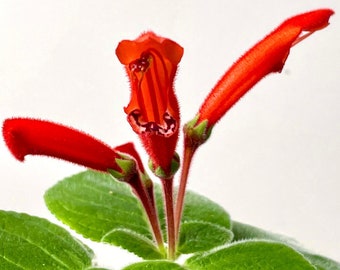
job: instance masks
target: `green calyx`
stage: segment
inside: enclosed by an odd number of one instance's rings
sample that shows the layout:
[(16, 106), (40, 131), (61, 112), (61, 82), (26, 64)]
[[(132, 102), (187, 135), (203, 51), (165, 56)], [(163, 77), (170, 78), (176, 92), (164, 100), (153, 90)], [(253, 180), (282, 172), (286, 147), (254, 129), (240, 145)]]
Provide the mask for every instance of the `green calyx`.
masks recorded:
[(198, 121), (199, 119), (199, 115), (196, 115), (195, 118), (185, 124), (184, 129), (185, 139), (188, 146), (196, 148), (200, 145), (206, 142), (209, 138), (210, 137), (213, 126), (208, 125), (208, 120)]
[(115, 160), (118, 166), (119, 166), (121, 170), (119, 171), (111, 169), (107, 170), (113, 177), (119, 181), (126, 182), (130, 182), (130, 181), (137, 172), (135, 160), (130, 157), (126, 155), (120, 154), (120, 158), (116, 158)]
[(144, 186), (148, 189), (153, 187), (153, 183), (148, 174), (146, 172), (144, 173), (140, 173), (141, 180)]
[(176, 153), (175, 153), (173, 158), (172, 158), (170, 170), (168, 173), (162, 168), (159, 166), (156, 167), (152, 161), (150, 159), (148, 164), (151, 171), (158, 177), (162, 179), (172, 178), (174, 175), (178, 170), (180, 166), (180, 158), (178, 154)]

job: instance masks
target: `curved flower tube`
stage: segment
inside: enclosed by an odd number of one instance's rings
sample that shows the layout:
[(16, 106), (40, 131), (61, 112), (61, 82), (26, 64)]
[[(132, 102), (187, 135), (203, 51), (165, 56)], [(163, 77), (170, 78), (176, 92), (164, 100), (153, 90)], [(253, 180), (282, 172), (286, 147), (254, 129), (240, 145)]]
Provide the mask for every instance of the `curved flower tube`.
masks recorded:
[(292, 47), (316, 31), (325, 28), (329, 23), (329, 17), (335, 13), (330, 9), (320, 9), (298, 15), (286, 20), (278, 27), (249, 50), (231, 66), (214, 87), (204, 101), (194, 119), (190, 121), (185, 125), (184, 130), (185, 135), (184, 142), (183, 166), (177, 199), (175, 219), (176, 223), (176, 233), (178, 237), (180, 223), (183, 207), (188, 175), (192, 158), (198, 147), (204, 143), (210, 136), (211, 131), (213, 127), (228, 110), (261, 79), (270, 73), (275, 72), (281, 72)]
[(146, 32), (135, 40), (124, 40), (120, 42), (116, 50), (117, 57), (125, 67), (130, 80), (131, 90), (131, 99), (128, 105), (124, 109), (131, 127), (139, 136), (155, 167), (159, 166), (164, 170), (170, 169), (172, 160), (177, 142), (180, 122), (180, 116), (178, 102), (174, 92), (173, 84), (178, 65), (183, 54), (183, 48), (172, 40), (160, 37), (151, 32)]
[(235, 103), (261, 79), (270, 73), (275, 72), (281, 72), (290, 51), (291, 47), (316, 31), (322, 29), (328, 25), (328, 21), (330, 17), (334, 12), (329, 9), (320, 9), (295, 16), (285, 21), (271, 33), (253, 47), (238, 60), (231, 67), (223, 76), (209, 94), (200, 108), (198, 114), (197, 125), (206, 120), (208, 121), (208, 127), (212, 127)]
[(74, 163), (93, 169), (105, 172), (112, 170), (123, 173), (121, 165), (116, 161), (122, 158), (122, 154), (128, 155), (137, 160), (139, 157), (134, 149), (133, 144), (129, 143), (116, 148), (112, 148), (100, 141), (80, 131), (58, 124), (49, 121), (26, 118), (13, 118), (4, 120), (2, 132), (4, 139), (10, 151), (19, 161), (24, 161), (26, 155), (43, 155), (65, 160)]

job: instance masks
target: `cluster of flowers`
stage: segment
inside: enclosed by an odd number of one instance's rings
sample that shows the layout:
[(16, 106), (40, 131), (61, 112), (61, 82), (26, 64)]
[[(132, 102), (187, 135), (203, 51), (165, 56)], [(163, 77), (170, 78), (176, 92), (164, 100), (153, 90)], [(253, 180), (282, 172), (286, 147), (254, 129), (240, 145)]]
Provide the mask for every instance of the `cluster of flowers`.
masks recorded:
[[(192, 158), (198, 147), (209, 138), (212, 128), (227, 111), (249, 90), (261, 79), (270, 73), (281, 71), (292, 47), (316, 31), (326, 27), (333, 10), (321, 9), (298, 15), (287, 20), (243, 55), (223, 76), (209, 94), (199, 109), (194, 119), (184, 125), (184, 150), (181, 174), (176, 203), (174, 202), (173, 177), (179, 167), (180, 161), (175, 151), (180, 129), (180, 118), (179, 107), (173, 85), (178, 65), (183, 55), (183, 48), (172, 40), (158, 36), (152, 32), (146, 32), (135, 40), (122, 40), (116, 50), (119, 61), (124, 65), (131, 84), (131, 99), (128, 106), (124, 108), (128, 121), (135, 133), (137, 133), (150, 158), (149, 166), (155, 175), (160, 178), (163, 187), (166, 212), (168, 236), (168, 258), (174, 258), (182, 212), (188, 174)], [(130, 185), (133, 191), (140, 200), (149, 219), (155, 241), (160, 249), (165, 250), (164, 242), (157, 217), (153, 191), (153, 183), (144, 168), (140, 157), (131, 142), (113, 148), (82, 132), (53, 122), (27, 118), (10, 118), (3, 123), (3, 135), (8, 148), (18, 160), (23, 161), (26, 155), (44, 155), (62, 159), (110, 174), (115, 178)]]

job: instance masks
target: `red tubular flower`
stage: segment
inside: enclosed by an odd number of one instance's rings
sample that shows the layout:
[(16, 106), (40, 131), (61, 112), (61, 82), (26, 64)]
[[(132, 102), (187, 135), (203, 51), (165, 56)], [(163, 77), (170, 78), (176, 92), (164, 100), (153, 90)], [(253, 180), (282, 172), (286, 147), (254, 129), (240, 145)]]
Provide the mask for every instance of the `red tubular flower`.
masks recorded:
[(40, 120), (25, 118), (15, 118), (5, 120), (3, 126), (3, 137), (10, 151), (18, 160), (23, 161), (26, 155), (43, 155), (58, 158), (91, 168), (97, 170), (106, 172), (109, 170), (113, 170), (119, 173), (123, 173), (121, 165), (116, 162), (122, 158), (120, 154), (126, 154), (132, 156), (138, 164), (140, 159), (131, 142), (113, 149), (100, 141), (86, 134), (71, 128), (67, 127), (51, 122)]
[(152, 188), (152, 184), (143, 179), (145, 172), (140, 158), (132, 143), (127, 143), (114, 148), (110, 147), (98, 140), (80, 131), (51, 122), (40, 120), (25, 118), (14, 118), (5, 120), (3, 127), (3, 137), (9, 149), (18, 160), (23, 161), (26, 155), (43, 155), (58, 158), (91, 168), (97, 170), (110, 173), (113, 177), (130, 185), (132, 189), (143, 205), (150, 222), (157, 243), (161, 248), (163, 244), (161, 231), (160, 231), (154, 204), (154, 199), (149, 193)]
[[(231, 67), (224, 75), (210, 93), (202, 105), (199, 110), (197, 125), (207, 120), (208, 127), (212, 127), (238, 100), (260, 80), (269, 73), (274, 72), (281, 72), (289, 53), (291, 47), (299, 42), (314, 32), (327, 26), (329, 18), (334, 12), (329, 9), (321, 9), (298, 15), (287, 20), (271, 33), (259, 42), (237, 61)], [(308, 33), (301, 36), (304, 31)]]
[(132, 128), (139, 136), (151, 159), (155, 166), (159, 166), (165, 170), (169, 170), (177, 142), (180, 122), (179, 107), (174, 91), (173, 85), (178, 65), (183, 54), (183, 48), (171, 40), (157, 36), (151, 32), (147, 32), (138, 37), (135, 41), (125, 40), (121, 41), (116, 50), (117, 57), (125, 67), (130, 80), (131, 90), (131, 99), (129, 104), (124, 109), (127, 115), (128, 120)]

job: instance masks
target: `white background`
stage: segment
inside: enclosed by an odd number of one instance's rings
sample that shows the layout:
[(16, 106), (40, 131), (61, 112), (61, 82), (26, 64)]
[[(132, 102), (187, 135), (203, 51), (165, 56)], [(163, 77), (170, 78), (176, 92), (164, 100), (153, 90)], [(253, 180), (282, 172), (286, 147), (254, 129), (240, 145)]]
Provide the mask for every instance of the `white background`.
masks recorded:
[[(294, 237), (311, 249), (340, 261), (340, 107), (339, 71), (340, 67), (340, 2), (336, 0), (275, 1), (271, 0), (205, 1), (184, 0), (168, 1), (145, 0), (141, 1), (65, 1), (30, 1), (0, 0), (0, 120), (14, 116), (27, 116), (57, 121), (85, 131), (113, 146), (131, 140), (139, 142), (126, 121), (123, 107), (129, 102), (129, 87), (123, 68), (114, 55), (116, 44), (123, 39), (133, 39), (147, 29), (181, 43), (185, 50), (176, 81), (176, 89), (181, 106), (182, 122), (190, 120), (209, 91), (226, 69), (246, 50), (286, 18), (299, 13), (322, 7), (330, 7), (339, 13), (332, 17), (330, 27), (313, 35), (293, 48), (282, 73), (269, 76), (262, 81), (216, 125), (211, 140), (198, 151), (191, 171), (189, 188), (211, 198), (225, 207), (235, 219)], [(54, 219), (44, 205), (43, 196), (45, 190), (64, 177), (83, 170), (81, 167), (52, 159), (39, 157), (28, 157), (24, 163), (19, 163), (10, 154), (0, 140), (0, 209), (13, 210)], [(94, 245), (100, 265), (118, 268), (138, 259), (116, 248), (103, 249), (101, 245)]]

